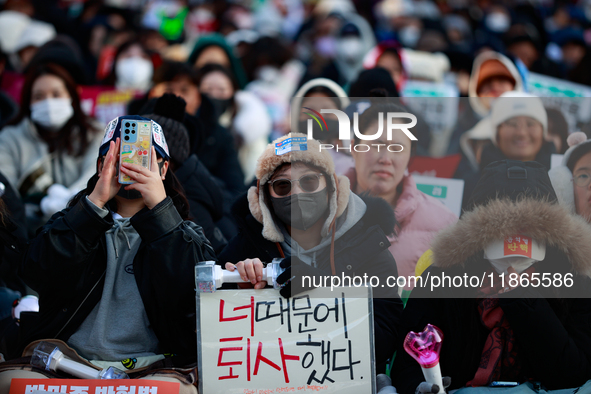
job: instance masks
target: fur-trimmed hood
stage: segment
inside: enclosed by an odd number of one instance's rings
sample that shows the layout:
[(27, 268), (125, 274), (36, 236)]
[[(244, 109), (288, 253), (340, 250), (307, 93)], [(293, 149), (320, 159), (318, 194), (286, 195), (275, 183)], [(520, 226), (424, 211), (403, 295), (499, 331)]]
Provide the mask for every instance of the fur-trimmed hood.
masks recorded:
[(506, 68), (513, 77), (515, 81), (514, 91), (523, 91), (523, 79), (513, 62), (507, 57), (497, 52), (489, 51), (482, 53), (476, 57), (473, 64), (471, 76), (469, 82), (469, 98), (471, 106), (476, 113), (481, 117), (483, 117), (489, 114), (490, 110), (485, 107), (480, 100), (477, 93), (477, 88), (481, 66), (487, 61), (492, 60), (496, 60), (506, 67)]
[(433, 257), (433, 265), (442, 268), (447, 268), (463, 264), (472, 256), (483, 250), (491, 242), (516, 234), (521, 234), (529, 236), (539, 241), (545, 242), (547, 246), (554, 247), (565, 253), (569, 260), (574, 272), (591, 277), (591, 233), (589, 225), (580, 217), (570, 214), (563, 206), (529, 198), (523, 198), (516, 201), (508, 199), (496, 199), (485, 205), (478, 206), (472, 211), (464, 214), (460, 221), (451, 227), (440, 232), (432, 243)]
[(330, 155), (327, 151), (321, 151), (319, 142), (312, 139), (307, 139), (307, 150), (301, 151), (293, 151), (278, 156), (275, 151), (275, 145), (288, 138), (297, 137), (308, 138), (305, 134), (291, 133), (276, 140), (269, 144), (258, 160), (255, 174), (257, 181), (257, 186), (252, 186), (247, 193), (250, 211), (254, 218), (263, 225), (263, 237), (272, 242), (284, 242), (284, 237), (281, 231), (275, 223), (270, 210), (265, 201), (264, 188), (276, 169), (283, 163), (301, 162), (310, 164), (320, 168), (328, 174), (327, 182), (335, 191), (332, 195), (329, 205), (330, 212), (321, 232), (322, 238), (327, 235), (334, 220), (342, 215), (347, 207), (349, 201), (350, 185), (348, 178), (344, 176), (336, 177), (334, 164)]

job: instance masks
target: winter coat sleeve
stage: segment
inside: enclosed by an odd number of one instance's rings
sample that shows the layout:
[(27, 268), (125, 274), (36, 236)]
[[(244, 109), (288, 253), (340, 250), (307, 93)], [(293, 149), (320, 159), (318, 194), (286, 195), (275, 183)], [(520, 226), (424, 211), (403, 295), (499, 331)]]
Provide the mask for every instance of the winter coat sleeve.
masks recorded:
[[(258, 258), (263, 261), (270, 262), (274, 256), (270, 256), (269, 254), (262, 255), (260, 251), (250, 238), (244, 234), (242, 228), (237, 235), (230, 240), (224, 249), (219, 255), (219, 262), (223, 267), (227, 262), (234, 263), (250, 258)], [(279, 254), (277, 249), (275, 249), (274, 253)]]
[(211, 242), (212, 246), (217, 253), (221, 252), (227, 244), (227, 240), (219, 229), (215, 224), (210, 211), (198, 201), (190, 201), (190, 210), (193, 222), (194, 222), (201, 227), (207, 239)]
[(543, 298), (534, 298), (536, 290), (532, 288), (519, 288), (512, 291), (512, 297), (520, 296), (525, 298), (500, 298), (500, 304), (516, 336), (519, 346), (519, 356), (525, 358), (524, 362), (528, 367), (528, 371), (543, 383), (549, 389), (563, 389), (569, 387), (577, 387), (583, 385), (591, 375), (591, 299), (571, 299), (551, 300), (568, 304), (568, 308), (560, 307), (568, 310), (566, 319), (559, 318), (547, 299)]
[(399, 327), (403, 308), (401, 298), (378, 298), (373, 300), (375, 344), (375, 356), (378, 367), (392, 357), (396, 349), (399, 335)]
[(65, 289), (71, 287), (82, 275), (99, 250), (100, 242), (106, 231), (113, 226), (113, 220), (110, 214), (102, 219), (83, 197), (79, 202), (70, 209), (59, 212), (54, 215), (31, 242), (20, 272), (23, 279), (30, 287), (40, 293), (53, 287)]
[(196, 316), (194, 267), (199, 261), (216, 260), (213, 248), (203, 234), (201, 227), (189, 221), (183, 221), (173, 204), (172, 199), (168, 197), (151, 210), (144, 209), (131, 218), (131, 223), (139, 234), (145, 247), (140, 248), (134, 260), (134, 273), (151, 325), (159, 339), (162, 352), (188, 356), (194, 359), (196, 350)]

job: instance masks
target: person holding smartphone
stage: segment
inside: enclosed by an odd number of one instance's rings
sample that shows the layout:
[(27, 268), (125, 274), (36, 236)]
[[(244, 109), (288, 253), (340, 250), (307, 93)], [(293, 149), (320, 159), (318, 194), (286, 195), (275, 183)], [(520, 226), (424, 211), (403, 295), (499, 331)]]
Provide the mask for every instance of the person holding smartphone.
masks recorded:
[[(72, 348), (83, 360), (99, 368), (113, 366), (128, 372), (131, 377), (180, 381), (181, 393), (196, 393), (196, 376), (194, 366), (196, 359), (194, 268), (196, 261), (215, 260), (214, 251), (199, 226), (187, 220), (189, 209), (187, 201), (173, 173), (168, 171), (169, 153), (160, 125), (148, 119), (132, 115), (114, 119), (107, 127), (97, 163), (97, 172), (88, 182), (87, 187), (71, 201), (68, 208), (54, 215), (33, 240), (20, 268), (21, 276), (29, 286), (40, 294), (40, 312), (21, 316), (21, 347), (37, 339), (52, 339), (62, 349)], [(152, 122), (151, 162), (149, 168), (127, 163), (119, 163), (120, 137), (125, 135), (121, 125), (130, 120)], [(27, 377), (32, 373), (46, 377), (50, 372), (13, 370), (3, 372), (0, 368), (0, 382), (10, 382), (10, 378)], [(119, 183), (119, 170), (135, 182), (126, 186)], [(6, 387), (0, 385), (0, 393), (8, 392)]]

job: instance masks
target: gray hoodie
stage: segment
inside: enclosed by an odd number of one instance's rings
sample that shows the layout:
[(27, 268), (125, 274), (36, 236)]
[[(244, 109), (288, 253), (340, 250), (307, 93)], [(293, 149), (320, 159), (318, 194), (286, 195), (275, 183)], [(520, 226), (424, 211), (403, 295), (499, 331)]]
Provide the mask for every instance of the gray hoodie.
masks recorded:
[[(78, 351), (81, 356), (90, 360), (118, 361), (130, 358), (147, 357), (152, 358), (158, 353), (158, 340), (150, 325), (135, 279), (133, 268), (133, 261), (141, 243), (141, 238), (130, 222), (130, 218), (123, 218), (117, 214), (113, 214), (114, 226), (106, 232), (107, 260), (107, 266), (102, 296), (100, 300), (78, 329), (68, 340), (68, 344)], [(102, 217), (108, 216), (109, 211), (96, 206), (87, 198), (89, 205)]]

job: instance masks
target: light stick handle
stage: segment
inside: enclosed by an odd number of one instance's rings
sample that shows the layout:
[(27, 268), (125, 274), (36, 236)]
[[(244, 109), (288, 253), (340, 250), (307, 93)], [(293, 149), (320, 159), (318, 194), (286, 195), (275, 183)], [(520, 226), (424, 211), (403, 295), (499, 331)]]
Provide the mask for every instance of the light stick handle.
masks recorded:
[(100, 371), (72, 360), (70, 360), (62, 356), (58, 359), (56, 367), (59, 370), (82, 379), (100, 379)]
[(430, 368), (421, 367), (426, 382), (433, 384), (437, 384), (440, 389), (439, 393), (443, 393), (445, 390), (442, 379), (441, 370), (438, 362), (436, 365)]

